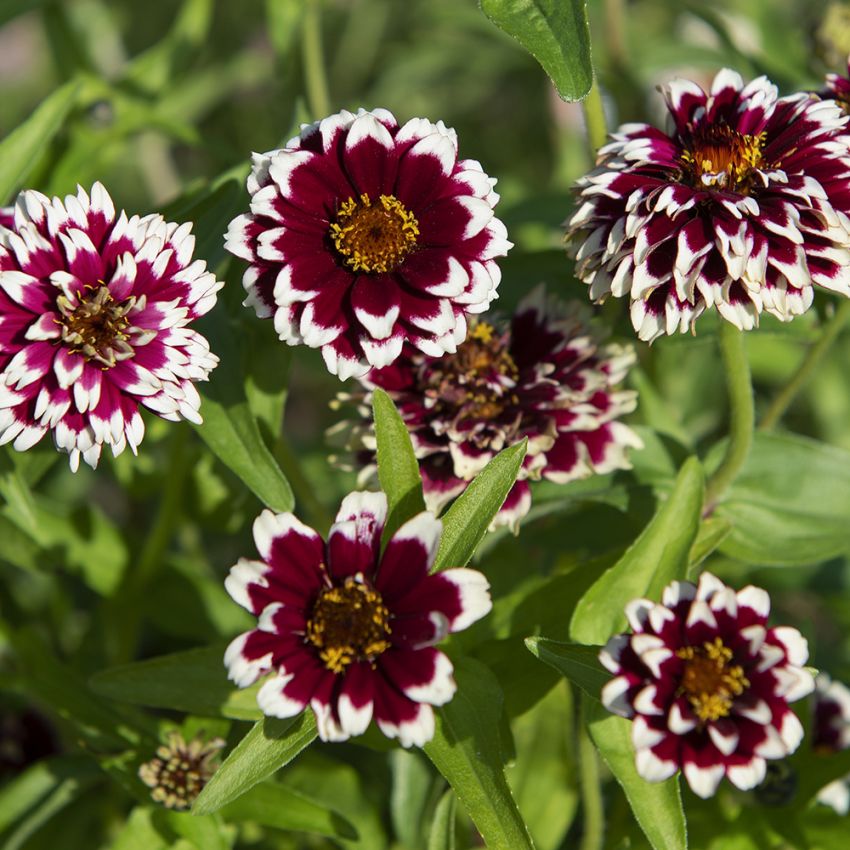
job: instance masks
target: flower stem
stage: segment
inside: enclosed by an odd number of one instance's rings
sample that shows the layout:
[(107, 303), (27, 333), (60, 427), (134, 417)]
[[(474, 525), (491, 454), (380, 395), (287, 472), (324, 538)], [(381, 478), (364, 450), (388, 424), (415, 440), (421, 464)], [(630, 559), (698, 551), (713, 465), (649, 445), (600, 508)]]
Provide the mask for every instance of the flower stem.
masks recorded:
[(309, 520), (319, 533), (325, 533), (331, 524), (332, 519), (322, 503), (316, 496), (315, 489), (307, 479), (293, 449), (283, 431), (276, 436), (273, 450), (273, 454), (285, 476), (289, 482), (295, 496), (296, 501), (306, 512)]
[(318, 120), (328, 115), (331, 110), (329, 90), (326, 72), (322, 40), (321, 21), (321, 0), (307, 0), (302, 23), (303, 48), (303, 64), (309, 109), (314, 119)]
[(794, 374), (773, 400), (759, 423), (759, 430), (768, 431), (776, 426), (817, 367), (829, 349), (837, 339), (850, 317), (850, 301), (843, 301), (826, 325), (819, 339), (811, 347), (803, 358)]
[(729, 440), (723, 460), (706, 484), (705, 513), (709, 513), (739, 473), (748, 456), (752, 440), (754, 423), (754, 406), (750, 370), (744, 343), (744, 333), (729, 322), (721, 321), (719, 337), (721, 357), (726, 375), (730, 410)]
[(595, 76), (592, 85), (582, 104), (588, 141), (591, 153), (591, 159), (595, 161), (595, 155), (599, 148), (605, 144), (607, 137), (606, 122), (601, 94)]
[(604, 836), (604, 817), (597, 752), (586, 729), (586, 711), (583, 702), (578, 714), (577, 731), (581, 794), (583, 817), (583, 833), (578, 850), (602, 850)]

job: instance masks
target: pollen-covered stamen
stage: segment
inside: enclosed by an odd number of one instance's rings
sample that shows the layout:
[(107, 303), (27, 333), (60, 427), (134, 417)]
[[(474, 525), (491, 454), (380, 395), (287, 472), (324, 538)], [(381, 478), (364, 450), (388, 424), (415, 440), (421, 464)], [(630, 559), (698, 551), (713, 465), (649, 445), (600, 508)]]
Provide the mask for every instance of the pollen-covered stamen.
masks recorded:
[(416, 245), (420, 227), (416, 219), (394, 195), (380, 195), (376, 204), (367, 194), (361, 194), (359, 200), (349, 197), (340, 207), (335, 221), (330, 225), (329, 235), (343, 263), (354, 271), (369, 273), (384, 273), (394, 271)]
[(472, 328), (466, 341), (460, 346), (455, 354), (445, 356), (439, 364), (433, 363), (429, 365), (431, 390), (426, 391), (445, 412), (462, 419), (491, 420), (500, 416), (508, 405), (517, 402), (513, 392), (518, 376), (516, 364), (508, 350), (506, 338), (497, 332), (493, 325), (485, 322), (478, 322)]
[(706, 642), (700, 647), (688, 646), (677, 650), (676, 655), (685, 661), (679, 692), (687, 697), (696, 716), (703, 722), (716, 720), (729, 715), (735, 697), (741, 695), (750, 684), (741, 666), (729, 663), (733, 660), (733, 651), (725, 646), (719, 636), (712, 641)]
[(766, 134), (750, 135), (740, 133), (726, 125), (710, 127), (690, 144), (681, 155), (683, 176), (688, 183), (696, 187), (718, 188), (746, 194), (751, 189), (753, 172), (763, 166), (762, 150), (766, 140)]
[(343, 585), (324, 589), (319, 594), (307, 623), (306, 639), (316, 647), (320, 658), (328, 669), (335, 673), (343, 673), (348, 665), (356, 661), (367, 661), (371, 663), (392, 645), (389, 639), (391, 633), (389, 610), (384, 604), (380, 593), (368, 585), (361, 574), (347, 577)]
[(87, 286), (74, 300), (63, 294), (57, 298), (57, 306), (63, 318), (59, 321), (61, 325), (61, 339), (73, 352), (81, 354), (88, 360), (94, 360), (106, 367), (114, 366), (116, 362), (132, 357), (135, 351), (129, 340), (132, 330), (128, 314), (139, 304), (135, 295), (120, 302), (114, 300), (107, 286), (101, 283), (97, 286)]

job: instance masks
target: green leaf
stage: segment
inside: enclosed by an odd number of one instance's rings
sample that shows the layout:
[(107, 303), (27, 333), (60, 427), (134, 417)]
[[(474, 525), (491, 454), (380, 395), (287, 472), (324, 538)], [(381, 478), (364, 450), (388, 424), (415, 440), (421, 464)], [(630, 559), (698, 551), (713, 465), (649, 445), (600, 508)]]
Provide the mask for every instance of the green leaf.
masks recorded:
[(590, 588), (577, 605), (570, 624), (570, 636), (581, 644), (601, 644), (625, 625), (624, 607), (633, 599), (644, 596), (656, 598), (670, 581), (685, 578), (690, 550), (698, 532), (704, 492), (704, 479), (701, 464), (694, 458), (689, 458), (681, 468), (672, 492), (642, 533), (616, 564), (605, 572)]
[(508, 786), (500, 744), (500, 720), (502, 713), (502, 699), (498, 681), (485, 666), (467, 657), (456, 662), (455, 669), (458, 690), (452, 701), (438, 709), (435, 737), (424, 748), (426, 754), (450, 784), (490, 850), (531, 850), (533, 843)]
[(399, 841), (405, 846), (414, 847), (421, 846), (427, 805), (430, 799), (433, 780), (433, 772), (427, 761), (416, 752), (403, 749), (395, 749), (389, 753), (389, 758), (392, 781), (390, 796), (390, 814), (394, 832)]
[(172, 830), (179, 836), (189, 841), (200, 850), (229, 850), (231, 845), (225, 834), (223, 824), (218, 816), (211, 816), (201, 817), (188, 812), (166, 811), (165, 818)]
[(148, 707), (163, 708), (204, 716), (222, 716), (242, 720), (255, 720), (262, 716), (256, 702), (257, 687), (238, 690), (227, 680), (223, 662), (224, 646), (214, 646), (180, 652), (120, 666), (99, 672), (91, 678), (89, 684), (93, 691), (106, 697)]
[(703, 520), (700, 524), (697, 536), (692, 546), (688, 559), (690, 573), (695, 572), (701, 563), (713, 552), (717, 549), (731, 532), (734, 524), (724, 518), (713, 516)]
[(109, 850), (165, 850), (167, 843), (165, 837), (158, 831), (154, 822), (155, 810), (151, 807), (136, 806), (131, 812), (125, 823), (109, 846)]
[(419, 466), (407, 428), (390, 397), (383, 389), (375, 388), (372, 401), (376, 435), (378, 475), (382, 490), (386, 493), (388, 502), (388, 515), (384, 531), (385, 540), (408, 519), (425, 510)]
[(526, 453), (527, 439), (515, 445), (505, 449), (492, 459), (455, 501), (443, 517), (443, 533), (435, 564), (435, 570), (439, 571), (448, 567), (460, 567), (468, 563), (485, 534), (493, 518), (499, 510), (515, 481)]
[(678, 777), (673, 777), (661, 783), (651, 783), (638, 774), (635, 765), (635, 755), (631, 740), (631, 721), (611, 715), (601, 706), (585, 698), (585, 706), (590, 720), (588, 724), (589, 733), (601, 756), (623, 789), (638, 823), (655, 850), (687, 850), (687, 835)]
[(339, 813), (292, 790), (274, 782), (264, 782), (254, 786), (237, 800), (226, 805), (221, 811), (221, 816), (228, 821), (253, 821), (262, 825), (279, 829), (312, 833), (336, 838), (355, 839), (359, 836), (353, 825)]
[(264, 441), (249, 406), (244, 387), (245, 383), (240, 367), (241, 358), (238, 344), (222, 305), (218, 305), (198, 326), (210, 341), (212, 349), (220, 357), (221, 363), (213, 372), (210, 383), (198, 386), (204, 402), (200, 410), (205, 422), (195, 429), (220, 460), (238, 476), (264, 504), (278, 512), (292, 511), (294, 498), (288, 482)]
[[(850, 536), (846, 533), (850, 520), (850, 452), (796, 435), (757, 432), (746, 464), (714, 512), (714, 516), (733, 524), (730, 532), (718, 548), (723, 554), (746, 562), (774, 566), (791, 566), (813, 564), (850, 551)], [(705, 465), (710, 470), (719, 455), (714, 455)]]
[(296, 717), (282, 720), (267, 717), (257, 722), (224, 761), (197, 798), (192, 811), (197, 814), (209, 814), (235, 800), (251, 788), (271, 775), (294, 758), (317, 737), (315, 718), (311, 710), (306, 710)]
[(550, 77), (559, 94), (564, 100), (573, 101), (582, 99), (590, 89), (593, 78), (590, 50), (590, 36), (586, 10), (586, 0), (479, 0), (482, 11), (495, 25), (518, 41), (539, 63)]
[(450, 788), (441, 798), (436, 808), (432, 822), (428, 840), (427, 850), (456, 850), (455, 833), (456, 799), (454, 792)]
[(525, 645), (540, 660), (551, 666), (576, 685), (586, 694), (594, 700), (599, 701), (601, 689), (612, 678), (599, 663), (598, 656), (601, 647), (564, 643), (537, 637), (526, 638)]

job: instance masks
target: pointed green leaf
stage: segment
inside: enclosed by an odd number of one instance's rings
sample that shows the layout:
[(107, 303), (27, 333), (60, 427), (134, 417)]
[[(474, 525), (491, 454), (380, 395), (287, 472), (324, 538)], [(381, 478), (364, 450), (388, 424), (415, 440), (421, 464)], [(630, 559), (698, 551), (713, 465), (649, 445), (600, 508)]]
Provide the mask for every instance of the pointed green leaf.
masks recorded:
[(611, 715), (600, 704), (592, 702), (585, 697), (585, 706), (589, 720), (588, 727), (589, 733), (601, 756), (623, 789), (637, 821), (655, 850), (687, 850), (687, 832), (678, 776), (659, 783), (651, 783), (638, 774), (635, 764), (635, 754), (631, 739), (631, 721)]
[(197, 798), (192, 811), (197, 814), (208, 814), (216, 811), (231, 802), (290, 762), (317, 737), (315, 718), (311, 710), (306, 710), (296, 717), (282, 720), (267, 717), (257, 722), (224, 761)]
[(495, 25), (518, 41), (539, 63), (551, 79), (561, 97), (569, 101), (579, 100), (587, 94), (592, 84), (593, 75), (590, 52), (590, 37), (586, 9), (586, 0), (479, 0), (482, 11)]
[(449, 783), (490, 850), (532, 850), (533, 844), (506, 780), (500, 742), (500, 722), (502, 714), (502, 696), (497, 679), (485, 666), (469, 658), (463, 658), (454, 664), (458, 690), (452, 701), (438, 709), (435, 738), (424, 747), (425, 752)]
[(455, 501), (443, 517), (443, 533), (435, 564), (435, 571), (450, 567), (460, 567), (468, 563), (486, 532), (493, 518), (499, 510), (515, 481), (526, 453), (527, 439), (506, 449), (493, 458)]
[(599, 701), (601, 689), (611, 678), (598, 660), (599, 646), (589, 646), (559, 642), (538, 637), (532, 637), (525, 640), (526, 647), (539, 659), (557, 670), (594, 700)]
[(689, 458), (682, 467), (671, 494), (638, 538), (615, 565), (606, 571), (590, 588), (576, 606), (570, 625), (570, 636), (581, 644), (602, 644), (625, 625), (624, 607), (633, 599), (645, 596), (655, 600), (670, 581), (685, 578), (690, 551), (698, 531), (704, 495), (704, 479), (701, 465), (696, 458)]
[(378, 475), (382, 490), (387, 494), (389, 512), (384, 532), (385, 540), (408, 519), (425, 510), (419, 466), (407, 428), (390, 397), (384, 390), (377, 388), (373, 392), (372, 401), (376, 435)]
[(157, 657), (104, 670), (92, 677), (89, 683), (93, 691), (108, 698), (145, 706), (175, 710), (203, 716), (223, 716), (235, 719), (254, 720), (262, 716), (256, 702), (256, 688), (236, 689), (227, 679), (223, 660), (224, 646), (211, 646)]
[(14, 191), (22, 186), (33, 168), (61, 128), (64, 121), (75, 102), (80, 86), (79, 81), (71, 80), (46, 98), (27, 120), (10, 133), (0, 144), (0, 206), (13, 195)]
[(263, 782), (255, 786), (236, 800), (230, 803), (221, 810), (221, 816), (228, 821), (252, 821), (262, 825), (278, 829), (306, 832), (337, 838), (355, 839), (359, 836), (353, 825), (339, 813), (285, 786), (272, 782)]
[(455, 833), (456, 799), (454, 792), (449, 788), (440, 800), (436, 808), (432, 821), (428, 841), (427, 850), (456, 850)]

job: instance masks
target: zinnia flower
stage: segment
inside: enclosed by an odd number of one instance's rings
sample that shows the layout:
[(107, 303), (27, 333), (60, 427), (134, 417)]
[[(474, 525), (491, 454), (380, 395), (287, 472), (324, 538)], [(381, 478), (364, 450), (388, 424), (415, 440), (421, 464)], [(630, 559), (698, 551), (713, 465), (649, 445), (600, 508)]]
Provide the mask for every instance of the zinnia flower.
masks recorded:
[(64, 201), (27, 190), (18, 197), (11, 228), (0, 227), (0, 441), (25, 451), (52, 429), (57, 448), (69, 453), (71, 469), (76, 470), (81, 457), (94, 468), (106, 443), (117, 456), (128, 444), (134, 453), (145, 432), (138, 406), (142, 405), (165, 419), (200, 422), (200, 398), (192, 382), (206, 379), (218, 361), (204, 337), (187, 326), (212, 308), (221, 285), (201, 260), (192, 261), (194, 242), (190, 223), (179, 225), (164, 221), (160, 215), (136, 216), (116, 215), (111, 198), (101, 184), (95, 182), (90, 196), (81, 188)]
[(845, 113), (850, 111), (850, 57), (848, 57), (847, 64), (848, 72), (846, 77), (835, 73), (830, 73), (826, 75), (826, 81), (824, 90), (820, 93), (822, 97), (835, 100)]
[(691, 81), (677, 80), (662, 88), (672, 123), (669, 134), (645, 124), (625, 124), (600, 151), (597, 168), (578, 182), (580, 206), (569, 222), (568, 236), (577, 261), (577, 275), (590, 286), (590, 298), (600, 302), (610, 295), (631, 298), (631, 320), (640, 338), (651, 341), (660, 335), (688, 331), (707, 308), (715, 307), (722, 318), (742, 329), (754, 328), (763, 310), (785, 322), (806, 311), (812, 302), (814, 285), (850, 296), (850, 142), (845, 115), (835, 102), (804, 93), (778, 99), (776, 87), (763, 76), (744, 86), (740, 75), (725, 69), (716, 76), (708, 94)]
[[(814, 714), (812, 728), (812, 749), (825, 754), (833, 753), (850, 748), (850, 690), (842, 683), (833, 680), (825, 673), (820, 673), (815, 679), (814, 706)], [(830, 783), (820, 790), (816, 796), (818, 801), (833, 808), (839, 814), (846, 815), (850, 809), (850, 775)]]
[(465, 489), (471, 479), (502, 449), (528, 437), (527, 454), (518, 479), (493, 523), (515, 527), (532, 505), (528, 480), (542, 478), (559, 483), (630, 467), (625, 450), (643, 445), (635, 433), (617, 419), (636, 407), (636, 392), (615, 390), (634, 361), (633, 348), (612, 344), (602, 345), (577, 302), (565, 305), (547, 295), (540, 285), (521, 302), (509, 323), (498, 320), (473, 322), (469, 336), (456, 352), (435, 358), (408, 348), (392, 366), (370, 372), (361, 382), (366, 392), (339, 398), (359, 400), (362, 423), (340, 423), (339, 432), (350, 431), (348, 446), (365, 466), (363, 479), (373, 475), (375, 441), (371, 418), (371, 390), (376, 386), (388, 391), (408, 427), (420, 465), (427, 508), (436, 512)]
[(138, 776), (151, 790), (151, 798), (169, 809), (182, 810), (189, 809), (217, 768), (216, 761), (225, 742), (221, 737), (206, 741), (197, 736), (187, 743), (179, 732), (171, 732), (165, 745), (158, 747), (155, 758), (139, 766)]
[(804, 668), (809, 655), (806, 641), (795, 628), (766, 626), (771, 603), (765, 590), (749, 586), (736, 593), (711, 574), (702, 573), (697, 587), (689, 582), (673, 582), (664, 590), (662, 605), (640, 598), (628, 604), (626, 614), (634, 633), (614, 635), (600, 654), (601, 663), (616, 677), (603, 688), (602, 701), (611, 712), (633, 719), (632, 734), (638, 772), (649, 781), (664, 781), (681, 768), (692, 790), (704, 799), (713, 795), (724, 774), (738, 788), (750, 790), (764, 780), (767, 759), (781, 759), (795, 751), (804, 735), (801, 723), (787, 704), (808, 695), (814, 688), (813, 676)]
[(373, 718), (383, 733), (406, 746), (423, 745), (434, 736), (433, 707), (450, 701), (455, 691), (452, 663), (433, 646), (450, 632), (460, 631), (486, 614), (491, 607), (487, 580), (475, 570), (456, 568), (429, 576), (441, 537), (441, 522), (428, 512), (420, 513), (399, 528), (381, 551), (381, 537), (388, 507), (384, 493), (354, 492), (345, 497), (326, 541), (289, 513), (275, 514), (266, 509), (254, 523), (254, 538), (262, 561), (242, 559), (231, 570), (225, 585), (232, 598), (259, 618), (258, 627), (235, 638), (224, 655), (230, 678), (242, 688), (268, 673), (273, 674), (258, 691), (257, 702), (266, 716), (294, 717), (309, 704), (315, 713), (319, 735), (324, 740), (339, 741), (364, 732)]
[(242, 280), (251, 304), (259, 317), (272, 317), (281, 340), (321, 349), (328, 369), (342, 379), (393, 363), (406, 341), (432, 356), (453, 350), (466, 336), (466, 314), (484, 312), (496, 295), (501, 273), (494, 260), (511, 248), (504, 225), (492, 213), (499, 196), (478, 161), (458, 159), (456, 133), (440, 123), (415, 118), (401, 126), (387, 109), (360, 110), (357, 115), (344, 111), (304, 128), (285, 148), (254, 156), (254, 166), (247, 183), (252, 211), (233, 220), (227, 234), (226, 249), (251, 263)]

